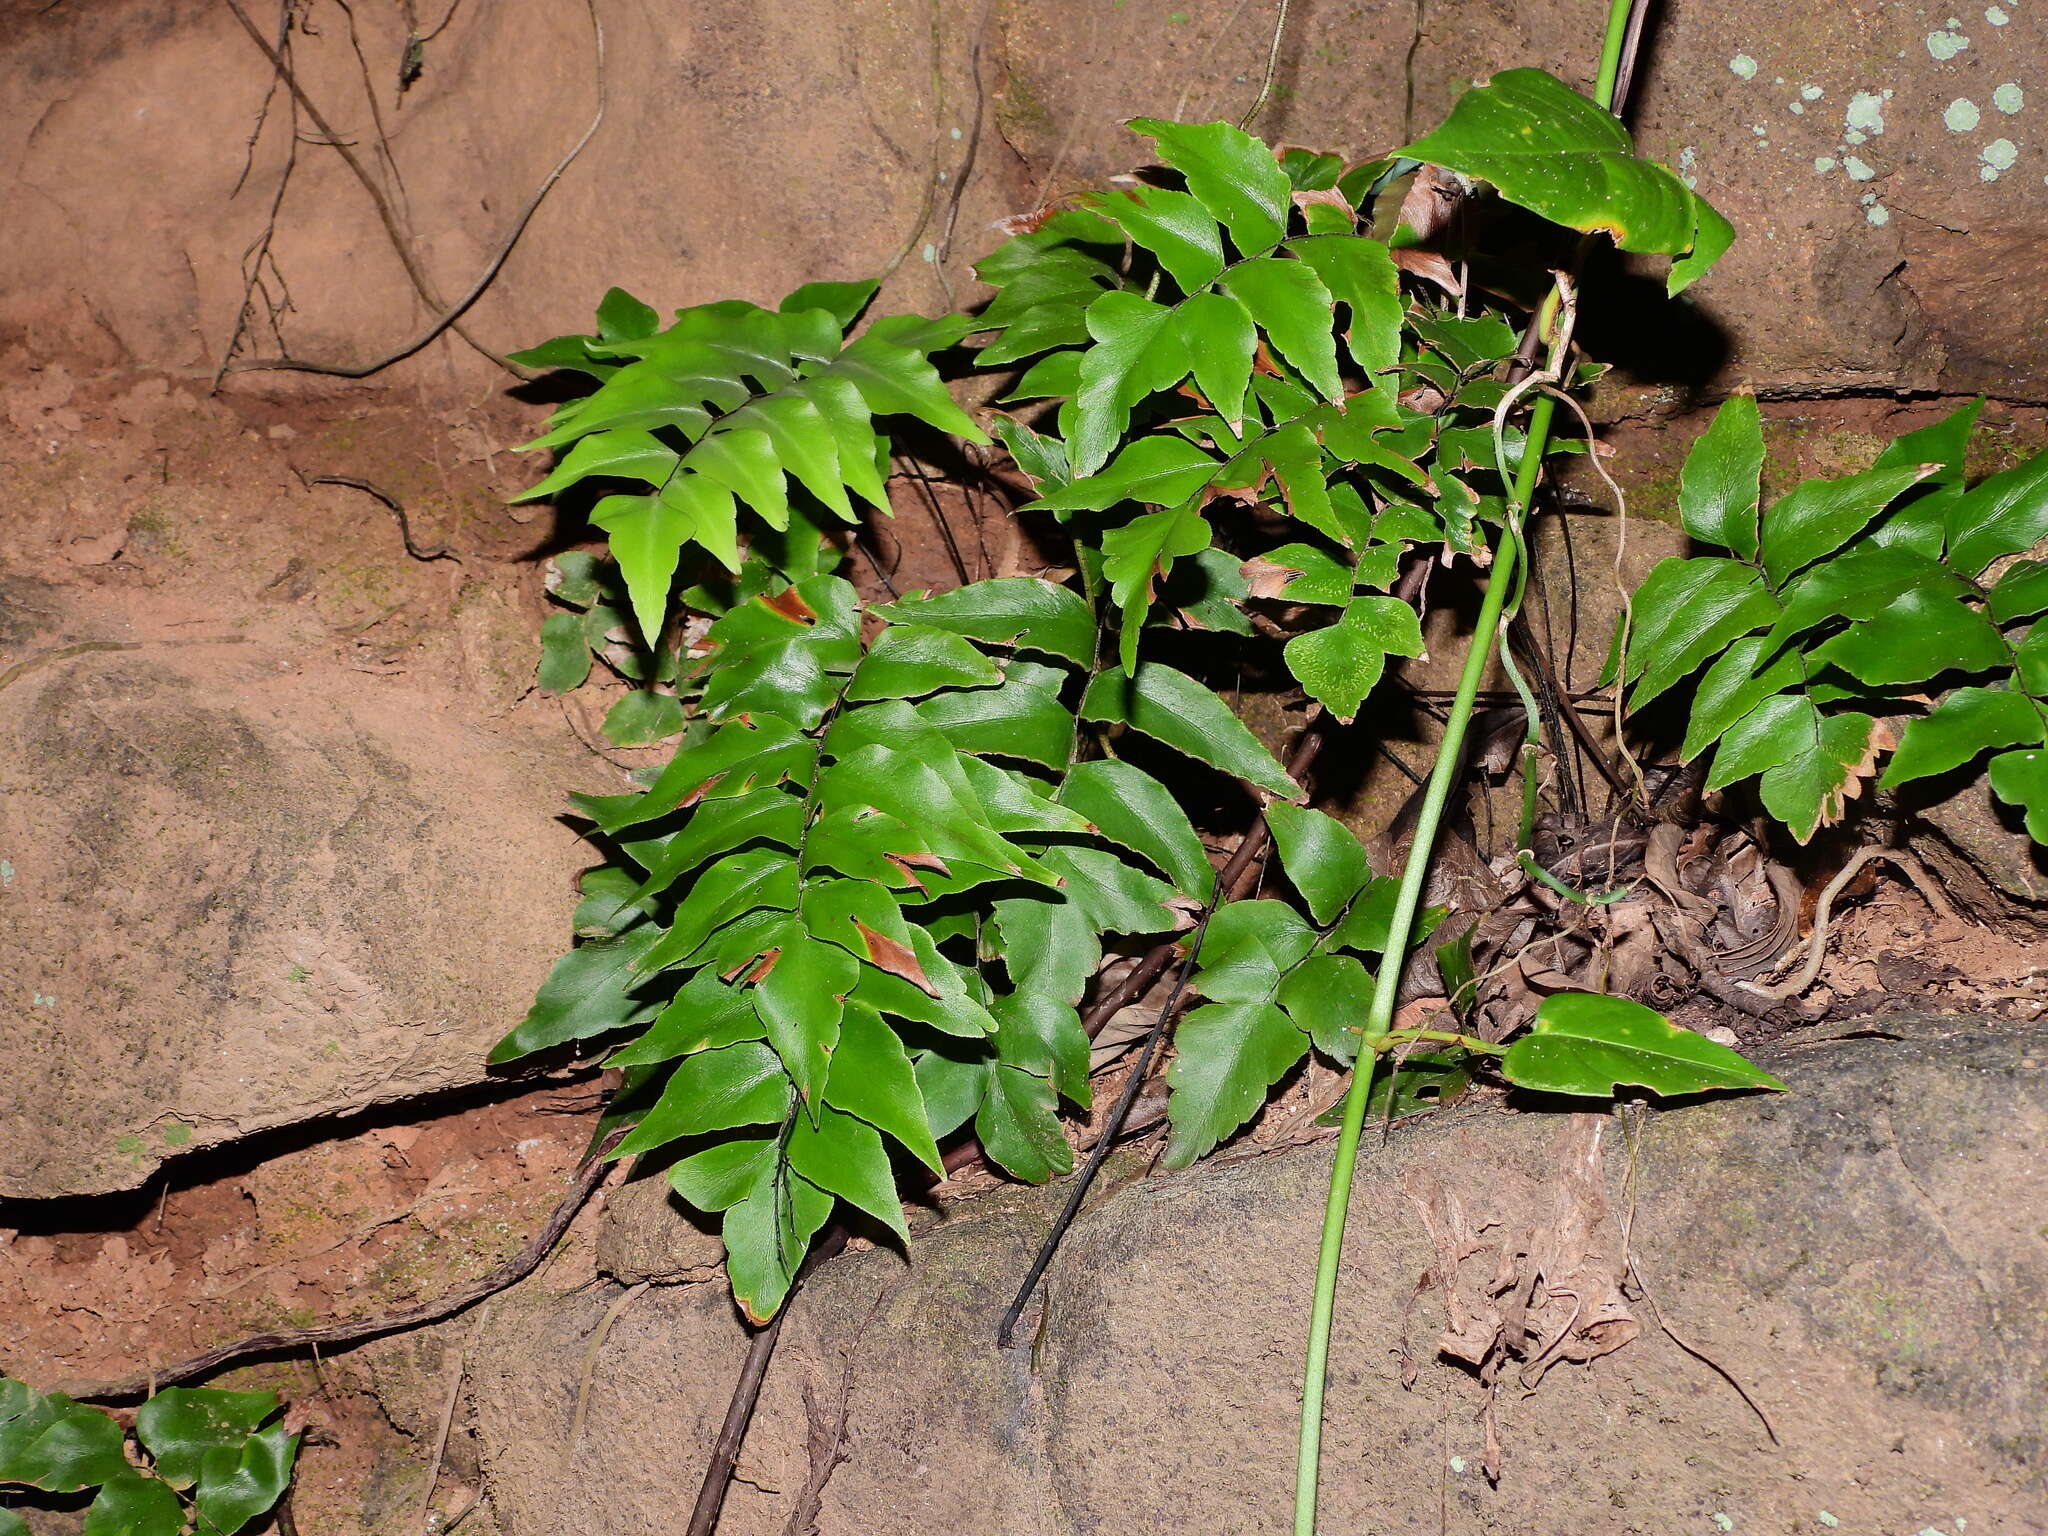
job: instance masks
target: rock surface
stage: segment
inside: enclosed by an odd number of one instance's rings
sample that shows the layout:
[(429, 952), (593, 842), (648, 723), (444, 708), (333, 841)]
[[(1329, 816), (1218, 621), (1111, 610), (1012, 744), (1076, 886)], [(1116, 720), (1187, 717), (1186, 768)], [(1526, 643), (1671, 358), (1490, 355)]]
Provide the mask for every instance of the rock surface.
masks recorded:
[[(970, 263), (995, 240), (988, 223), (1131, 168), (1144, 146), (1119, 125), (1136, 114), (1239, 118), (1257, 97), (1272, 39), (1273, 7), (1226, 0), (1035, 0), (1029, 4), (721, 0), (683, 12), (600, 5), (608, 52), (606, 121), (540, 209), (467, 323), (485, 345), (509, 349), (582, 324), (605, 286), (619, 281), (662, 307), (737, 294), (767, 302), (806, 279), (861, 276), (902, 257), (889, 301), (930, 311), (973, 296)], [(1754, 384), (1788, 393), (1902, 388), (2048, 401), (2048, 348), (2019, 275), (2048, 228), (2038, 129), (2048, 24), (2033, 5), (1980, 6), (1959, 17), (1865, 1), (1670, 0), (1645, 60), (1636, 121), (1643, 149), (1688, 175), (1738, 226), (1740, 242), (1687, 309), (1634, 310), (1606, 338), (1648, 385)], [(245, 297), (244, 255), (264, 232), (287, 161), (287, 105), (264, 56), (225, 8), (195, 0), (55, 7), (17, 0), (1, 5), (0, 152), (14, 231), (0, 330), (40, 355), (210, 373), (226, 350)], [(592, 120), (594, 40), (585, 8), (522, 0), (457, 14), (401, 92), (402, 8), (359, 6), (290, 34), (293, 69), (337, 132), (362, 147), (441, 298), (464, 292), (549, 169)], [(1599, 0), (1498, 0), (1466, 7), (1363, 0), (1293, 8), (1257, 132), (1363, 156), (1431, 127), (1466, 82), (1528, 64), (1588, 83), (1605, 8)], [(334, 152), (298, 145), (243, 355), (275, 353), (270, 304), (294, 356), (364, 361), (419, 333), (425, 316), (368, 197)], [(391, 378), (447, 397), (492, 373), (477, 353), (451, 339)], [(246, 141), (268, 91), (274, 110), (243, 179)], [(382, 131), (403, 184), (377, 163)]]
[[(1648, 1119), (1636, 1143), (1609, 1121), (1602, 1160), (1585, 1163), (1584, 1118), (1456, 1112), (1399, 1131), (1363, 1164), (1348, 1241), (1331, 1380), (1323, 1528), (1383, 1532), (1766, 1530), (2033, 1530), (2047, 1501), (2041, 1429), (2048, 1403), (2048, 1262), (2035, 1229), (2048, 1139), (2048, 1032), (1954, 1017), (1886, 1018), (1881, 1036), (1789, 1040), (1764, 1058), (1795, 1093), (1679, 1108)], [(1007, 1354), (993, 1347), (995, 1322), (1061, 1192), (1015, 1192), (973, 1204), (918, 1239), (911, 1266), (884, 1249), (833, 1262), (792, 1309), (719, 1531), (731, 1536), (781, 1531), (820, 1476), (819, 1531), (1057, 1536), (1116, 1531), (1264, 1531), (1282, 1528), (1291, 1486), (1299, 1352), (1328, 1146), (1116, 1187), (1080, 1220), (1048, 1279), (1046, 1311)], [(655, 1288), (617, 1314), (594, 1360), (584, 1443), (564, 1443), (587, 1350), (617, 1287), (557, 1296), (533, 1283), (498, 1303), (472, 1361), (472, 1400), (494, 1512), (503, 1536), (634, 1536), (673, 1529), (720, 1420), (745, 1341), (719, 1285)], [(1440, 1259), (1420, 1216), (1427, 1208), (1449, 1242), (1468, 1315), (1506, 1249), (1546, 1253), (1549, 1290), (1617, 1270), (1631, 1221), (1641, 1335), (1602, 1359), (1504, 1378), (1497, 1403), (1502, 1477), (1490, 1484), (1475, 1380), (1435, 1356), (1446, 1302), (1419, 1279)], [(1400, 1384), (1404, 1340), (1420, 1371), (1411, 1390)], [(1572, 1201), (1557, 1193), (1575, 1166), (1589, 1175)], [(1550, 1294), (1566, 1321), (1581, 1301)]]
[[(432, 473), (432, 458), (395, 418), (333, 425), (320, 437), (256, 437), (222, 406), (170, 390), (145, 411), (69, 395), (80, 426), (60, 453), (16, 436), (0, 454), (10, 525), (0, 561), (0, 961), (0, 1198), (77, 1196), (137, 1187), (165, 1159), (253, 1134), (483, 1082), (488, 1046), (522, 1016), (567, 935), (574, 874), (592, 858), (560, 818), (569, 789), (613, 787), (622, 776), (578, 743), (553, 702), (530, 697), (540, 594), (519, 552), (533, 541), (483, 495), (428, 492), (377, 467), (356, 432)], [(359, 491), (301, 485), (289, 470), (346, 467), (404, 487), (420, 540), (460, 545), (461, 561), (408, 559), (392, 514)]]

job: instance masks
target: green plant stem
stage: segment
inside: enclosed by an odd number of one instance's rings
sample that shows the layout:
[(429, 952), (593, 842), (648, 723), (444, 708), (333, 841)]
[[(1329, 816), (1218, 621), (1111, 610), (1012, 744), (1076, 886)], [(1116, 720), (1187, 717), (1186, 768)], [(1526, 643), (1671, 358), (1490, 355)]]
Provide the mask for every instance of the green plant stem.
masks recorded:
[[(1442, 819), (1462, 761), (1464, 740), (1510, 595), (1517, 589), (1516, 564), (1522, 545), (1518, 527), (1532, 496), (1556, 408), (1554, 397), (1542, 394), (1532, 404), (1526, 440), (1507, 511), (1507, 525), (1496, 542), (1488, 584), (1422, 803), (1390, 923), (1387, 944), (1363, 1034), (1365, 1050), (1376, 1055), (1386, 1047), (1397, 999), (1398, 984)], [(1294, 1536), (1314, 1536), (1329, 1346), (1345, 1225), (1373, 1072), (1355, 1071), (1347, 1096), (1324, 1219), (1308, 1337), (1298, 1457)]]
[(1611, 0), (1596, 81), (1595, 99), (1604, 107), (1612, 109), (1621, 62), (1632, 13), (1640, 0)]

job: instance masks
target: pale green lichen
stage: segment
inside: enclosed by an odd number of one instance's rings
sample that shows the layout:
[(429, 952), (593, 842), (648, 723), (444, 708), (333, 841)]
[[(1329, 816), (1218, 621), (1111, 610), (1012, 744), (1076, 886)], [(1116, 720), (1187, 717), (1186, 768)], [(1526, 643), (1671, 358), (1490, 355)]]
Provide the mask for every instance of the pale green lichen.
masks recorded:
[(1738, 53), (1729, 60), (1728, 67), (1737, 77), (1746, 81), (1754, 78), (1758, 70), (1757, 60), (1746, 54)]
[(2001, 7), (1994, 5), (1985, 9), (1984, 16), (1988, 24), (1995, 26), (2005, 26), (2010, 19), (2008, 15)]
[(1801, 85), (1800, 92), (1802, 99), (1809, 102), (1817, 100), (1824, 94), (1822, 87), (1811, 84)]
[(1943, 120), (1950, 132), (1965, 133), (1975, 130), (1981, 121), (1981, 113), (1977, 106), (1967, 98), (1957, 98), (1943, 112)]
[(1877, 174), (1873, 168), (1856, 156), (1845, 156), (1841, 164), (1849, 178), (1855, 181), (1869, 181)]
[(1967, 37), (1956, 31), (1935, 31), (1926, 35), (1925, 44), (1930, 56), (1937, 61), (1948, 61), (1970, 46)]
[(2006, 83), (1998, 86), (1991, 95), (1991, 100), (1994, 107), (2002, 113), (2009, 115), (2017, 114), (2024, 106), (2024, 94), (2022, 89), (2017, 83)]
[(2018, 149), (2011, 140), (1999, 138), (1984, 146), (1980, 153), (1980, 179), (1988, 182), (1997, 179), (2000, 173), (2012, 167), (2018, 158)]
[(1874, 135), (1885, 132), (1885, 121), (1883, 116), (1884, 96), (1873, 92), (1857, 92), (1852, 97), (1845, 111), (1845, 124), (1850, 129)]
[(1833, 156), (1819, 156), (1814, 159), (1813, 168), (1816, 173), (1824, 174), (1835, 169), (1838, 163)]

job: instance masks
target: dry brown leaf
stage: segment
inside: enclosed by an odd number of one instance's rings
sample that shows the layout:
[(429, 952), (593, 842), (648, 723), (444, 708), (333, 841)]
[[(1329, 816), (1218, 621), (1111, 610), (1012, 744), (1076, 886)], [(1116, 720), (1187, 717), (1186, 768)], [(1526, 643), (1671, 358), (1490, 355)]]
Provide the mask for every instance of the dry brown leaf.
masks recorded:
[(913, 951), (889, 937), (870, 929), (856, 918), (851, 921), (869, 952), (869, 959), (877, 968), (906, 980), (933, 998), (941, 996), (939, 990), (923, 971)]

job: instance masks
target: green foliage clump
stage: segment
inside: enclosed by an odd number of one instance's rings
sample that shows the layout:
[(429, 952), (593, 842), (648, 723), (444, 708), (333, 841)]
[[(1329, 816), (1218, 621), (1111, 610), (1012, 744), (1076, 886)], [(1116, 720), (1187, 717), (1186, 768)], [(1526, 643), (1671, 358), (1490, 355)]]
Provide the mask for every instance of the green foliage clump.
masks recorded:
[[(734, 301), (683, 309), (672, 326), (617, 289), (600, 306), (596, 335), (557, 338), (520, 359), (584, 371), (597, 383), (530, 445), (563, 455), (532, 497), (635, 481), (592, 507), (616, 565), (575, 554), (558, 560), (541, 682), (557, 693), (581, 684), (595, 654), (640, 684), (607, 722), (614, 741), (683, 739), (672, 760), (632, 793), (575, 798), (611, 862), (587, 876), (572, 950), (493, 1058), (596, 1045), (627, 1077), (606, 1126), (630, 1128), (611, 1156), (660, 1153), (684, 1199), (721, 1216), (734, 1294), (756, 1320), (772, 1316), (837, 1202), (902, 1235), (898, 1172), (940, 1169), (939, 1141), (970, 1125), (986, 1155), (1018, 1178), (1043, 1181), (1071, 1166), (1059, 1105), (1088, 1106), (1089, 1041), (1078, 1011), (1106, 953), (1194, 928), (1191, 1011), (1176, 1032), (1166, 1163), (1189, 1164), (1238, 1131), (1311, 1050), (1339, 1068), (1427, 1039), (1438, 1049), (1381, 1080), (1384, 1104), (1448, 1090), (1499, 1047), (1449, 1031), (1392, 1031), (1389, 979), (1418, 935), (1411, 883), (1374, 875), (1356, 834), (1320, 811), (1218, 691), (1216, 636), (1279, 630), (1278, 660), (1316, 709), (1353, 721), (1394, 658), (1422, 653), (1415, 609), (1391, 592), (1404, 553), (1432, 545), (1480, 561), (1519, 544), (1517, 484), (1546, 446), (1505, 419), (1516, 330), (1499, 314), (1404, 293), (1405, 199), (1426, 157), (1570, 227), (1673, 256), (1675, 291), (1726, 247), (1728, 227), (1665, 169), (1638, 160), (1613, 119), (1545, 74), (1515, 70), (1468, 94), (1442, 128), (1401, 155), (1361, 165), (1266, 145), (1230, 125), (1137, 120), (1165, 174), (1040, 216), (977, 267), (995, 295), (979, 316), (860, 318), (875, 284), (808, 285), (770, 311)], [(1063, 579), (1011, 576), (864, 605), (828, 531), (886, 502), (890, 439), (906, 431), (988, 441), (951, 399), (934, 359), (1021, 372), (991, 428), (1038, 493), (1017, 515), (1049, 520), (1073, 547)], [(1525, 1054), (1549, 1089), (1606, 1095), (1619, 1083), (1777, 1086), (1731, 1053), (1626, 1002), (1586, 997)], [(1262, 897), (1217, 908), (1217, 876), (1187, 806), (1233, 780), (1265, 812), (1283, 876)]]
[[(0, 1376), (0, 1487), (10, 1485), (59, 1496), (97, 1490), (83, 1517), (87, 1536), (231, 1536), (273, 1507), (288, 1487), (300, 1437), (275, 1420), (282, 1406), (275, 1393), (173, 1388), (157, 1393), (138, 1408), (131, 1438), (111, 1416), (60, 1393), (39, 1393), (19, 1381)], [(0, 1536), (26, 1536), (28, 1526), (17, 1513), (0, 1506)]]
[[(1682, 751), (1688, 760), (1712, 751), (1706, 786), (1720, 789), (1754, 777), (1763, 806), (1802, 842), (1844, 816), (1847, 803), (1883, 760), (1882, 788), (1941, 774), (1985, 757), (1994, 794), (2019, 809), (2034, 840), (2048, 844), (2048, 623), (2048, 560), (2027, 557), (2048, 537), (2048, 454), (2039, 454), (1970, 487), (1962, 465), (1982, 400), (1893, 442), (1860, 474), (1805, 481), (1763, 509), (1759, 490), (1763, 445), (1756, 402), (1741, 396), (1726, 402), (1685, 462), (1679, 496), (1684, 525), (1695, 541), (1728, 553), (1662, 561), (1636, 595), (1624, 666), (1632, 708), (1640, 709), (1701, 668)], [(1908, 715), (1894, 747), (1892, 722)]]

